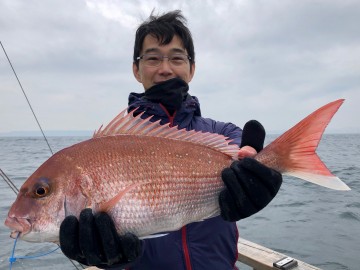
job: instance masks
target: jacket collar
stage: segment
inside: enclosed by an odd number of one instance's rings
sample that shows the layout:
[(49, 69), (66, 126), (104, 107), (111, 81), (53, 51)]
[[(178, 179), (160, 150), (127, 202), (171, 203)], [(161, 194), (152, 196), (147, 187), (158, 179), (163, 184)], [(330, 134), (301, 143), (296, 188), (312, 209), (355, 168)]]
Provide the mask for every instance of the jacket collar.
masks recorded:
[[(144, 98), (144, 93), (130, 93), (128, 103), (128, 112), (138, 108), (137, 113), (144, 112), (144, 116), (145, 118), (153, 115), (152, 121), (161, 120), (161, 124), (169, 123), (169, 118), (167, 112), (161, 107), (159, 103), (155, 103)], [(182, 104), (179, 110), (176, 112), (173, 124), (175, 125), (179, 125), (179, 128), (189, 128), (191, 124), (191, 121), (194, 116), (201, 116), (200, 104), (197, 97), (188, 95), (186, 99)]]

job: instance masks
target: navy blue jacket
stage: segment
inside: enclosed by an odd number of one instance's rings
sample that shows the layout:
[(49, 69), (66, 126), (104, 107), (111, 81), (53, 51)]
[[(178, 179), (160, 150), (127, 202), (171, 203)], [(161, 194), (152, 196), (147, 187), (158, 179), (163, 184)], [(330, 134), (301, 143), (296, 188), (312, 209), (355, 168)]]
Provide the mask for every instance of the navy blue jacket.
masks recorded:
[[(237, 250), (238, 232), (236, 223), (225, 221), (219, 216), (201, 222), (197, 222), (189, 224), (177, 231), (171, 232), (165, 236), (157, 238), (143, 240), (143, 252), (139, 259), (136, 260), (129, 269), (134, 270), (147, 270), (151, 269), (162, 270), (207, 270), (212, 269), (231, 270), (236, 269), (235, 264), (238, 254)], [(144, 117), (154, 115), (153, 120), (161, 120), (161, 124), (169, 123), (173, 126), (177, 126), (190, 130), (194, 130), (221, 134), (232, 139), (234, 143), (240, 145), (241, 136), (242, 132), (240, 128), (231, 123), (224, 123), (201, 117), (200, 106), (197, 98), (188, 95), (181, 107), (173, 116), (170, 116), (165, 108), (160, 104), (151, 102), (143, 97), (144, 94), (131, 93), (129, 97), (129, 110), (139, 108), (139, 111), (144, 111)]]

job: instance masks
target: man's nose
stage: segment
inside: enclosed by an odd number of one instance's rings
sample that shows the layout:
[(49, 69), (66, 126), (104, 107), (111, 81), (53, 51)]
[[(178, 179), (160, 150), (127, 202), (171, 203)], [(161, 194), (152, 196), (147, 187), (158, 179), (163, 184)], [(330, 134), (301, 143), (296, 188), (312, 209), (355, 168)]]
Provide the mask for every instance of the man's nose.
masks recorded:
[(160, 74), (167, 75), (172, 74), (173, 72), (171, 65), (168, 58), (164, 58), (159, 67), (159, 70), (158, 70)]

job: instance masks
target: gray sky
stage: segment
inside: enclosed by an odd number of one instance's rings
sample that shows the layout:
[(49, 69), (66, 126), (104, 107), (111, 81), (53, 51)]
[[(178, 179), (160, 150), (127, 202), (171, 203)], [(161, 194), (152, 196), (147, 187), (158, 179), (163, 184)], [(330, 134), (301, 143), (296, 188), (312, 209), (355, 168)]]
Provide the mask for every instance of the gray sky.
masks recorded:
[[(143, 92), (142, 86), (134, 79), (132, 72), (132, 57), (135, 29), (154, 10), (159, 13), (180, 8), (186, 17), (194, 38), (196, 57), (196, 73), (190, 85), (190, 93), (200, 99), (203, 116), (222, 121), (230, 121), (242, 127), (247, 120), (256, 119), (263, 123), (267, 131), (285, 131), (317, 108), (331, 101), (341, 98), (347, 99), (330, 124), (326, 132), (360, 132), (360, 1), (356, 0), (312, 0), (290, 1), (283, 0), (213, 1), (155, 1), (114, 0), (110, 1), (80, 0), (65, 1), (61, 0), (0, 0), (0, 39), (6, 50), (44, 130), (94, 130), (114, 117), (118, 112), (126, 107), (129, 92)], [(0, 56), (0, 132), (38, 129), (34, 119), (2, 50)]]

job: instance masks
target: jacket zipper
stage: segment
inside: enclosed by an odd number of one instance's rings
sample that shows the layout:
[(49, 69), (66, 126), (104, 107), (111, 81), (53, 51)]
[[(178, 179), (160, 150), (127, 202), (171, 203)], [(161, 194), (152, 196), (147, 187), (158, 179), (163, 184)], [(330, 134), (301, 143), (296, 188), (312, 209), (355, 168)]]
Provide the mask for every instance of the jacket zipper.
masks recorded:
[[(181, 228), (182, 238), (182, 244), (185, 261), (185, 264), (186, 270), (192, 270), (190, 255), (188, 246), (187, 241), (187, 237), (186, 226), (185, 226)], [(160, 103), (161, 108), (163, 109), (167, 116), (169, 120), (169, 126), (172, 127), (174, 126), (174, 119), (176, 114), (176, 110), (172, 116), (171, 116), (166, 108)]]
[(184, 226), (181, 231), (182, 231), (182, 243), (184, 255), (185, 260), (185, 264), (186, 270), (192, 270), (191, 261), (188, 246), (187, 241), (187, 237), (186, 226)]
[(174, 119), (176, 114), (176, 110), (172, 116), (170, 114), (166, 108), (167, 107), (163, 106), (160, 102), (159, 104), (162, 109), (163, 109), (167, 116), (169, 120), (169, 126), (172, 127), (174, 126)]

